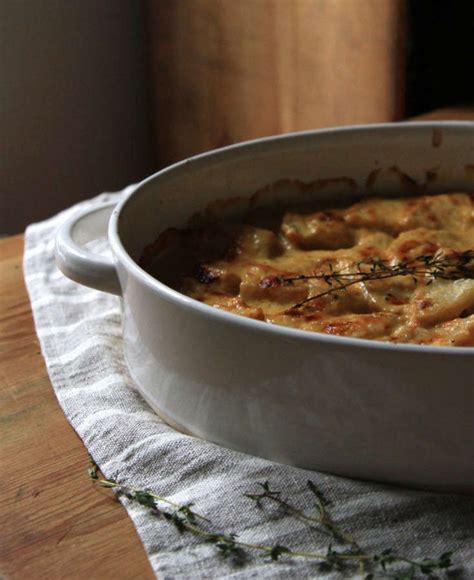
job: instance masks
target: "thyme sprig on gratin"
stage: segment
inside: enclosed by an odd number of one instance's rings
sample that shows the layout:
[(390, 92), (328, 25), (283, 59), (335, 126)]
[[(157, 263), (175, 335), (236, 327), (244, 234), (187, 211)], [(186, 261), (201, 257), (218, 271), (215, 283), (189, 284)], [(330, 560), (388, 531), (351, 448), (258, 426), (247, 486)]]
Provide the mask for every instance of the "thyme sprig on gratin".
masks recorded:
[(353, 573), (357, 569), (362, 579), (371, 580), (376, 578), (389, 577), (396, 580), (408, 580), (423, 576), (432, 578), (435, 572), (443, 572), (452, 567), (452, 552), (444, 552), (437, 558), (426, 558), (419, 560), (413, 560), (398, 554), (392, 549), (385, 549), (378, 553), (367, 553), (353, 537), (340, 528), (330, 515), (329, 510), (331, 503), (312, 481), (307, 481), (307, 489), (313, 499), (314, 513), (308, 514), (283, 497), (280, 491), (272, 489), (269, 482), (257, 483), (257, 490), (244, 494), (260, 509), (264, 503), (276, 503), (290, 515), (305, 523), (312, 529), (330, 537), (327, 547), (322, 551), (305, 551), (279, 544), (250, 543), (241, 541), (235, 532), (228, 533), (213, 529), (212, 522), (195, 511), (193, 503), (179, 504), (148, 489), (141, 489), (103, 477), (95, 463), (91, 459), (91, 466), (88, 470), (89, 477), (100, 487), (107, 488), (148, 510), (150, 514), (171, 524), (181, 533), (189, 533), (215, 546), (222, 556), (231, 559), (236, 565), (244, 565), (247, 553), (259, 553), (275, 562), (283, 558), (299, 558), (314, 561), (320, 572), (329, 572), (333, 571)]
[(474, 279), (474, 250), (468, 250), (463, 252), (454, 252), (447, 254), (440, 252), (433, 254), (423, 254), (410, 259), (392, 262), (376, 257), (356, 262), (352, 265), (339, 270), (334, 270), (330, 264), (328, 272), (319, 272), (311, 275), (279, 276), (264, 279), (261, 283), (262, 286), (276, 286), (282, 284), (293, 284), (297, 282), (305, 282), (313, 280), (320, 280), (328, 284), (328, 289), (310, 297), (292, 306), (289, 310), (297, 309), (314, 300), (330, 295), (336, 295), (353, 285), (363, 282), (376, 281), (402, 276), (411, 277), (415, 283), (422, 279), (428, 279), (428, 285), (436, 279), (452, 280), (465, 279)]

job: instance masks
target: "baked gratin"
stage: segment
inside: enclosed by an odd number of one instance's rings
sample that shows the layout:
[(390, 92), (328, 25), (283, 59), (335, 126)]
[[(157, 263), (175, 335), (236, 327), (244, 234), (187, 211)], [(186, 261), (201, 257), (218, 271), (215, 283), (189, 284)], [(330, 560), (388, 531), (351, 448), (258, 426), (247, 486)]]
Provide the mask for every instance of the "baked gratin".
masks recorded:
[(217, 221), (184, 229), (170, 229), (162, 233), (156, 242), (145, 250), (140, 263), (148, 272), (177, 291), (211, 306), (268, 323), (328, 334), (401, 343), (462, 346), (474, 346), (474, 195), (466, 193), (445, 194), (394, 199), (368, 198), (347, 207), (332, 207), (316, 210), (307, 206), (252, 210), (241, 221)]

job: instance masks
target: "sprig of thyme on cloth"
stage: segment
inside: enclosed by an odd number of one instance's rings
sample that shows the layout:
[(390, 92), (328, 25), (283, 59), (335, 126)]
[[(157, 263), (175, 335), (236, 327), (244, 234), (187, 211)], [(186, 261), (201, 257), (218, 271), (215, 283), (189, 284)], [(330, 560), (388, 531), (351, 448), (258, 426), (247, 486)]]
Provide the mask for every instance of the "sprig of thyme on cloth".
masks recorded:
[(243, 542), (236, 533), (227, 533), (213, 529), (211, 521), (194, 510), (194, 505), (190, 503), (179, 504), (148, 489), (139, 489), (102, 477), (96, 464), (91, 459), (91, 466), (88, 470), (89, 477), (99, 486), (113, 490), (116, 494), (144, 507), (152, 514), (175, 526), (179, 532), (192, 534), (215, 546), (223, 557), (233, 559), (236, 564), (244, 564), (246, 552), (256, 552), (268, 557), (274, 562), (284, 558), (301, 558), (314, 561), (321, 573), (334, 571), (342, 573), (358, 571), (361, 578), (367, 580), (384, 577), (389, 577), (396, 580), (408, 580), (423, 576), (433, 578), (433, 573), (446, 571), (452, 567), (452, 552), (444, 552), (437, 558), (411, 559), (396, 553), (391, 549), (385, 549), (379, 553), (367, 553), (353, 537), (340, 528), (328, 512), (331, 504), (311, 480), (307, 480), (307, 490), (313, 496), (315, 513), (310, 515), (304, 512), (283, 497), (280, 491), (272, 489), (269, 482), (257, 483), (258, 490), (244, 494), (258, 507), (262, 507), (264, 501), (276, 503), (291, 515), (330, 538), (327, 548), (321, 552), (301, 551), (295, 548), (278, 544), (272, 545)]
[(320, 272), (310, 275), (284, 276), (276, 276), (264, 279), (260, 284), (264, 286), (287, 284), (293, 284), (297, 282), (307, 282), (313, 280), (321, 280), (329, 286), (327, 290), (312, 296), (292, 306), (290, 310), (297, 309), (314, 300), (329, 295), (333, 295), (345, 290), (354, 284), (403, 276), (411, 277), (416, 282), (421, 279), (428, 279), (428, 284), (437, 279), (451, 280), (466, 279), (474, 279), (474, 250), (468, 250), (463, 252), (452, 252), (448, 254), (441, 252), (430, 254), (419, 255), (413, 258), (396, 262), (389, 262), (376, 257), (354, 263), (352, 266), (335, 271), (330, 264), (328, 272)]

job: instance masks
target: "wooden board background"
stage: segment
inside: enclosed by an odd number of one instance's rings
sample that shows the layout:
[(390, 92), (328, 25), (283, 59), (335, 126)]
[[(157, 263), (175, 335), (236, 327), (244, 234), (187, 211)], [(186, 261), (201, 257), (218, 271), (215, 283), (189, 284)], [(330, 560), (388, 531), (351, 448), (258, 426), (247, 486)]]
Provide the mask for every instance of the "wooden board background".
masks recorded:
[(405, 0), (148, 0), (148, 29), (157, 162), (162, 166), (196, 153), (239, 141), (284, 132), (338, 125), (399, 120), (403, 115), (405, 44)]

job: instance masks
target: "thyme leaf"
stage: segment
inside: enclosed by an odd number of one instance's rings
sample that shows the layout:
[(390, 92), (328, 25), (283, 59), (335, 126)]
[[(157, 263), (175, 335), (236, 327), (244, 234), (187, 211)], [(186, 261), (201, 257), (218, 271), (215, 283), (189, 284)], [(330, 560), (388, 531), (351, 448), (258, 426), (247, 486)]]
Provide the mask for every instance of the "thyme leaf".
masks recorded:
[(292, 553), (291, 552), (287, 547), (277, 544), (276, 545), (272, 547), (270, 552), (270, 556), (273, 561), (277, 561), (284, 554)]

